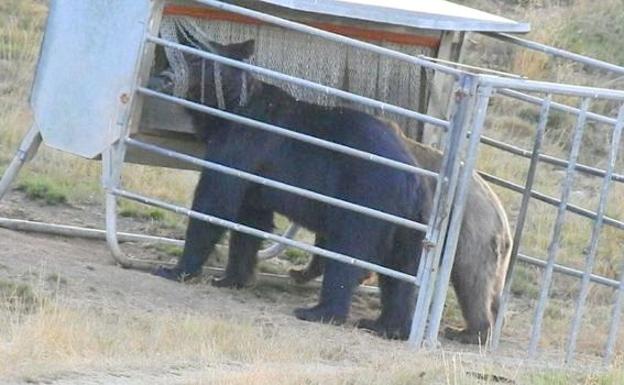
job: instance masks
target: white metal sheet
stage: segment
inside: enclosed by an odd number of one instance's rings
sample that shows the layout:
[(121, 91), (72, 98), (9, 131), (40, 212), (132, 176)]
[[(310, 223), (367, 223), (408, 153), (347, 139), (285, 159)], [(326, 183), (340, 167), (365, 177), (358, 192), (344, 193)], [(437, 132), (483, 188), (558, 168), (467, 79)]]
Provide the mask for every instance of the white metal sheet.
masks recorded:
[(527, 32), (531, 29), (529, 23), (521, 23), (485, 12), (443, 0), (317, 0), (313, 1), (305, 0), (260, 0), (263, 2), (291, 9), (303, 11), (349, 18), (418, 28), (465, 31), (516, 32)]
[(119, 138), (128, 113), (129, 98), (131, 97), (148, 22), (151, 16), (153, 2), (149, 0), (52, 0), (31, 99), (35, 120), (46, 144), (55, 148), (75, 154), (91, 158), (99, 154), (109, 145)]

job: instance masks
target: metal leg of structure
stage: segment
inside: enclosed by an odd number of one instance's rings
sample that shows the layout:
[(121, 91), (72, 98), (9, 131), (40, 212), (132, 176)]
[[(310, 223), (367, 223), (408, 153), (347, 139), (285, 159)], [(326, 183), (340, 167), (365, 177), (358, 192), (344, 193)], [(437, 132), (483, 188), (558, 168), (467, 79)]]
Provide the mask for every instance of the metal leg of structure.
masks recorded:
[(37, 128), (34, 124), (25, 135), (14, 157), (4, 173), (0, 182), (0, 200), (3, 198), (12, 183), (21, 169), (25, 162), (32, 158), (38, 149), (41, 143), (41, 136)]
[(105, 200), (106, 212), (106, 240), (112, 256), (115, 262), (125, 268), (135, 268), (147, 270), (153, 267), (153, 262), (137, 260), (126, 255), (120, 248), (117, 233), (117, 197), (112, 192), (112, 190), (119, 187), (121, 176), (121, 171), (125, 154), (125, 145), (122, 141), (113, 145), (103, 152), (102, 157), (102, 181), (106, 194)]
[[(280, 243), (274, 243), (274, 244), (266, 248), (259, 251), (258, 256), (259, 259), (262, 260), (270, 259), (278, 256), (286, 250), (288, 246)], [(300, 226), (294, 223), (291, 223), (282, 236), (293, 240), (300, 228)]]

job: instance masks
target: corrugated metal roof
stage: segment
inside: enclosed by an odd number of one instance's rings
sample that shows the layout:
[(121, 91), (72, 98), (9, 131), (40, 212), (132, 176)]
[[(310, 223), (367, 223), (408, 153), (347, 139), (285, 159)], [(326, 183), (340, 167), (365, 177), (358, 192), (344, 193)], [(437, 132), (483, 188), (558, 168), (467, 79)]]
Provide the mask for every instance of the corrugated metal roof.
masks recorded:
[(447, 1), (441, 0), (261, 0), (262, 2), (295, 10), (374, 22), (384, 23), (415, 28), (466, 31), (513, 32), (527, 32), (531, 29), (529, 24), (515, 21)]

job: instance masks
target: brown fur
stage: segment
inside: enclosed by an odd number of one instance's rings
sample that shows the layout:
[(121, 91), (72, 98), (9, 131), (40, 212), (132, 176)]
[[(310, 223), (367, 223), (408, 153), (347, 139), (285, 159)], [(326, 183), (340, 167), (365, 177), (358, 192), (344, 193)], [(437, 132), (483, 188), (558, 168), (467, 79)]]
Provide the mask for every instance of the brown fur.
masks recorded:
[[(498, 198), (484, 180), (475, 173), (472, 182), (462, 224), (451, 278), (463, 316), (466, 322), (466, 328), (460, 329), (446, 328), (444, 337), (464, 343), (484, 343), (497, 316), (499, 303), (510, 258), (512, 239), (506, 214)], [(395, 128), (403, 138), (407, 147), (419, 165), (428, 170), (438, 172), (442, 161), (442, 153), (433, 148), (414, 141), (402, 135), (399, 128)], [(322, 274), (323, 268), (322, 258), (315, 256), (308, 266), (301, 270), (291, 270), (291, 276), (297, 283), (304, 283)], [(429, 178), (427, 184), (431, 190), (430, 199), (432, 199), (435, 186), (434, 178)], [(424, 206), (431, 210), (432, 202)]]

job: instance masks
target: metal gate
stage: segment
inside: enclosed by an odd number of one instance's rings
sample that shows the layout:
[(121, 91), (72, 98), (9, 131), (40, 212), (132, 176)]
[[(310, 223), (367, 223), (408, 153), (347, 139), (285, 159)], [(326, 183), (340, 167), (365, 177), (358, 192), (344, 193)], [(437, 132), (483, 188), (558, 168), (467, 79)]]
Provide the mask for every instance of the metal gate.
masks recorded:
[[(379, 101), (162, 39), (157, 35), (164, 1), (126, 1), (122, 12), (110, 12), (109, 5), (76, 8), (73, 1), (53, 2), (33, 95), (36, 124), (29, 133), (0, 184), (0, 193), (4, 193), (12, 178), (39, 142), (39, 131), (48, 144), (69, 152), (88, 157), (102, 154), (103, 184), (106, 190), (107, 240), (114, 256), (122, 265), (135, 266), (150, 262), (128, 259), (118, 245), (116, 225), (116, 200), (120, 197), (159, 207), (233, 230), (313, 253), (412, 283), (420, 288), (409, 341), (416, 346), (436, 346), (464, 210), (481, 141), (531, 159), (524, 187), (486, 174), (486, 179), (523, 194), (516, 222), (514, 247), (501, 308), (491, 339), (494, 350), (499, 344), (506, 305), (509, 301), (514, 263), (518, 259), (544, 267), (544, 275), (534, 318), (528, 352), (536, 355), (552, 276), (557, 272), (581, 278), (581, 287), (566, 349), (566, 360), (572, 360), (590, 282), (615, 288), (612, 320), (604, 355), (607, 362), (612, 357), (620, 321), (622, 294), (624, 290), (624, 267), (618, 280), (592, 275), (598, 241), (603, 224), (623, 229), (622, 221), (604, 216), (607, 199), (612, 181), (622, 182), (624, 178), (614, 171), (624, 119), (624, 92), (472, 73), (412, 56), (220, 1), (201, 0), (197, 3), (365, 50), (448, 76), (454, 83), (450, 118), (445, 120)], [(262, 130), (397, 169), (437, 178), (432, 216), (428, 223), (420, 223), (204, 160), (138, 140), (133, 136), (140, 121), (141, 107), (146, 98), (154, 98), (245, 125), (250, 129)], [(127, 149), (135, 148), (240, 178), (424, 232), (426, 236), (417, 276), (412, 276), (345, 255), (195, 211), (125, 190), (121, 182), (121, 171)], [(345, 146), (240, 116), (224, 110), (155, 91), (146, 86), (155, 46), (168, 47), (231, 67), (304, 87), (383, 112), (390, 112), (431, 125), (444, 132), (444, 157), (439, 174)], [(482, 136), (481, 132), (488, 117), (488, 107), (493, 97), (508, 97), (539, 105), (540, 111), (533, 148), (526, 150)], [(84, 57), (96, 66), (102, 54), (91, 48), (94, 41), (111, 39), (110, 31), (121, 25), (131, 27), (125, 39), (114, 43), (105, 54), (112, 57), (134, 51), (135, 56), (121, 58), (102, 74), (83, 73), (84, 78), (97, 83), (103, 94), (88, 100), (83, 97), (94, 88), (88, 80), (65, 94), (57, 92), (66, 82), (59, 72), (71, 78), (73, 72), (64, 67), (68, 57)], [(558, 209), (546, 261), (520, 254), (519, 247), (528, 207), (532, 199), (556, 205)], [(562, 228), (567, 211), (595, 220), (583, 271), (555, 264)], [(557, 159), (540, 153), (547, 121), (554, 108), (577, 116), (568, 160)], [(611, 126), (612, 132), (607, 167), (603, 170), (577, 163), (587, 120)], [(594, 212), (571, 205), (569, 201), (573, 176), (578, 171), (603, 177), (599, 208)], [(566, 167), (559, 200), (531, 190), (539, 161)], [(77, 20), (99, 20), (103, 11), (116, 16), (107, 19), (107, 25), (87, 36), (74, 36), (69, 43), (62, 21), (81, 13)], [(604, 116), (590, 111), (591, 101), (608, 100), (618, 106), (618, 116)], [(558, 95), (580, 99), (577, 108), (553, 101)], [(86, 114), (68, 114), (67, 109), (86, 104)]]

